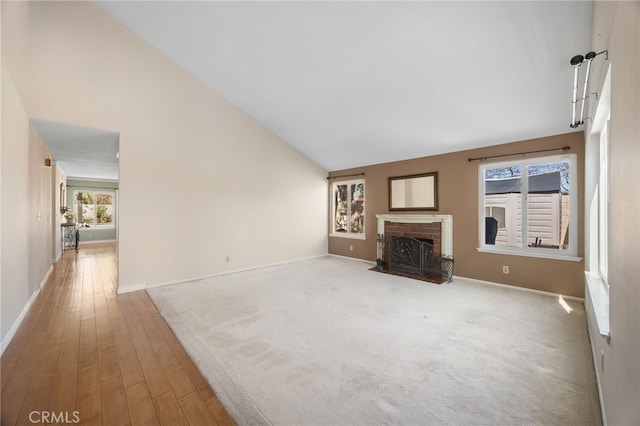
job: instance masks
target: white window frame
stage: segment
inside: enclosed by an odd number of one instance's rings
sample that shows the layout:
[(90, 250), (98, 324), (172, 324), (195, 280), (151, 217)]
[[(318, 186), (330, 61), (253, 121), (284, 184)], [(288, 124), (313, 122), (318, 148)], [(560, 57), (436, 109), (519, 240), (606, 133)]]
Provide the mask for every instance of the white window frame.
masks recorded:
[[(367, 226), (366, 217), (366, 195), (367, 187), (364, 179), (357, 179), (355, 180), (345, 180), (332, 182), (330, 189), (331, 203), (331, 212), (330, 237), (336, 237), (357, 239), (366, 240), (366, 230)], [(347, 201), (347, 217), (349, 221), (351, 220), (351, 192), (350, 190), (351, 186), (356, 184), (364, 184), (365, 200), (362, 215), (365, 216), (365, 220), (362, 233), (354, 233), (350, 231), (351, 228), (350, 221), (346, 229), (350, 230), (346, 232), (336, 232), (335, 230), (336, 216), (335, 218), (336, 206), (335, 187), (338, 185), (347, 185), (348, 190), (347, 193), (348, 198)]]
[[(616, 284), (611, 282), (608, 272), (609, 242), (609, 219), (611, 215), (608, 196), (611, 166), (609, 154), (609, 147), (611, 143), (611, 64), (609, 64), (593, 116), (593, 124), (589, 133), (586, 154), (586, 174), (585, 179), (587, 188), (585, 195), (589, 203), (585, 212), (587, 219), (585, 230), (585, 237), (588, 257), (586, 262), (585, 279), (587, 290), (585, 297), (591, 307), (598, 333), (609, 343), (610, 335), (610, 286)], [(591, 328), (591, 318), (589, 322)]]
[[(107, 229), (111, 229), (115, 228), (116, 218), (116, 195), (114, 190), (110, 189), (75, 189), (73, 193), (73, 213), (77, 215), (77, 197), (78, 193), (94, 193), (94, 222), (88, 229), (81, 226), (80, 230), (87, 229), (96, 230)], [(97, 224), (97, 194), (106, 194), (111, 196), (112, 202), (112, 221), (108, 224)], [(78, 224), (83, 225), (79, 220), (81, 218), (76, 218)]]
[[(478, 168), (478, 213), (479, 233), (478, 237), (479, 243), (478, 251), (484, 252), (533, 257), (575, 261), (579, 261), (583, 258), (578, 257), (578, 190), (577, 167), (577, 154), (563, 154), (559, 155), (513, 160), (501, 162), (481, 164)], [(527, 226), (522, 227), (522, 246), (518, 247), (508, 246), (496, 246), (485, 243), (485, 205), (484, 196), (485, 192), (484, 183), (485, 169), (508, 167), (518, 165), (522, 167), (523, 178), (526, 174), (526, 166), (541, 164), (561, 162), (569, 161), (569, 184), (570, 188), (569, 195), (570, 210), (569, 219), (569, 248), (565, 249), (561, 247), (557, 249), (553, 248), (527, 247)], [(528, 179), (522, 179), (521, 195), (522, 209), (521, 219), (523, 224), (527, 224), (527, 209), (523, 206), (527, 206), (528, 185)]]
[(596, 203), (596, 208), (592, 209), (587, 226), (588, 243), (590, 247), (588, 269), (592, 282), (596, 279), (601, 282), (608, 293), (610, 287), (608, 270), (609, 258), (609, 220), (610, 216), (609, 201), (609, 192), (610, 162), (609, 154), (611, 135), (611, 83), (610, 76), (612, 67), (608, 67), (595, 111), (592, 128), (590, 133), (591, 141), (597, 143), (597, 148), (592, 154), (597, 157), (597, 162), (593, 162), (595, 166), (591, 172), (593, 177), (597, 182), (593, 191), (593, 199), (592, 203)]
[(609, 289), (608, 276), (608, 244), (609, 212), (609, 121), (608, 118), (600, 132), (599, 145), (598, 196), (598, 272), (606, 288)]

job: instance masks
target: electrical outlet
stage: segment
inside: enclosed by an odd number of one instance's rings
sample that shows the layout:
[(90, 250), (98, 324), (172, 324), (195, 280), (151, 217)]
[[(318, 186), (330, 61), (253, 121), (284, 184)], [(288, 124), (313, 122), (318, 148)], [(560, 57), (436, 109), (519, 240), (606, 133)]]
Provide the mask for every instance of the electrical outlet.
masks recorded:
[(229, 262), (230, 261), (230, 257), (228, 256), (226, 256), (226, 262)]
[(509, 274), (509, 266), (503, 265), (502, 270), (503, 274)]
[(353, 245), (350, 245), (349, 247), (349, 251), (353, 251), (354, 250)]

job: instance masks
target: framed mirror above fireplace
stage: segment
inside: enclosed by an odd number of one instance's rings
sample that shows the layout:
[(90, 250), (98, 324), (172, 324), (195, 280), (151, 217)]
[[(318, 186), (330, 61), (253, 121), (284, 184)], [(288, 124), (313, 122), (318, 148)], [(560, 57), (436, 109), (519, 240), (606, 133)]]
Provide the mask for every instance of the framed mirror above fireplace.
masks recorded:
[(430, 172), (419, 174), (391, 177), (388, 178), (389, 190), (389, 211), (431, 211), (438, 210), (437, 172)]

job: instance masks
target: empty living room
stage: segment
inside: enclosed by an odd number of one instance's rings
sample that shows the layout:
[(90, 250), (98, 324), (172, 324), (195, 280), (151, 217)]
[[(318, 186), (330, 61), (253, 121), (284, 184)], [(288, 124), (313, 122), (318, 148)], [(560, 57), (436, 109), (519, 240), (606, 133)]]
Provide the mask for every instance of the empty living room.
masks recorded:
[(257, 1), (54, 1), (0, 1), (1, 63), (0, 238), (1, 424), (192, 425), (640, 425), (640, 17), (639, 1)]

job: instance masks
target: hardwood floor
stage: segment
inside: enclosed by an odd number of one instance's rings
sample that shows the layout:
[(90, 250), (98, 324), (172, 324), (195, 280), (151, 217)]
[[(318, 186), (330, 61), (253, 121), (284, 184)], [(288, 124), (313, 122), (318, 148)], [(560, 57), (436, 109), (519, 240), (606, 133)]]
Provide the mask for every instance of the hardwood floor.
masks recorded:
[(103, 425), (230, 425), (234, 423), (160, 314), (145, 291), (117, 295), (117, 257), (115, 244), (82, 245), (79, 252), (66, 251), (54, 268), (51, 276), (34, 302), (13, 340), (1, 358), (1, 422), (2, 426), (36, 423), (73, 423)]

